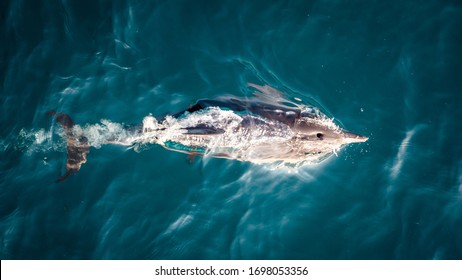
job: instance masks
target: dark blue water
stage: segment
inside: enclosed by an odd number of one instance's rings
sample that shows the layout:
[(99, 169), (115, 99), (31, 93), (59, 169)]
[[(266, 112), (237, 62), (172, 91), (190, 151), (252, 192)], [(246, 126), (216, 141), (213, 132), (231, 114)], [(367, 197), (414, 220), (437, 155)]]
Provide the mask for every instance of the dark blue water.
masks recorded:
[[(462, 259), (462, 109), (462, 6), (460, 1), (160, 1), (16, 1), (0, 2), (0, 258), (5, 259)], [(102, 119), (128, 124), (138, 124), (147, 114), (160, 115), (184, 109), (198, 99), (230, 94), (241, 96), (248, 95), (247, 82), (271, 86), (320, 107), (347, 129), (370, 137), (368, 142), (350, 146), (323, 163), (290, 171), (223, 159), (197, 158), (192, 164), (184, 155), (153, 146), (140, 151), (112, 146), (91, 149), (87, 162), (78, 173), (59, 185), (54, 181), (64, 169), (65, 149), (56, 131), (59, 127), (44, 114), (51, 109), (68, 113), (78, 124), (97, 123)]]

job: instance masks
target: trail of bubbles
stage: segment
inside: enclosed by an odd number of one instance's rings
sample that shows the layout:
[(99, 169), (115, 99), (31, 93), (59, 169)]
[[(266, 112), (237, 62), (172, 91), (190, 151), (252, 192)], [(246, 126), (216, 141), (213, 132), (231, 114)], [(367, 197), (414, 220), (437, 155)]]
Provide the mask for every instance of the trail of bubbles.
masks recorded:
[[(22, 128), (18, 134), (17, 139), (15, 144), (14, 142), (14, 148), (21, 151), (25, 152), (27, 154), (31, 154), (35, 152), (61, 151), (65, 151), (65, 142), (63, 137), (61, 137), (56, 141), (53, 140), (53, 130), (45, 130), (44, 128), (38, 129), (31, 129), (29, 130)], [(63, 130), (57, 131), (58, 135), (63, 136)]]
[(123, 124), (112, 122), (108, 120), (102, 119), (101, 123), (93, 124), (88, 124), (82, 127), (78, 126), (74, 126), (74, 133), (77, 135), (84, 135), (87, 139), (90, 146), (95, 148), (99, 148), (103, 145), (108, 144), (131, 145), (134, 140), (134, 136)]
[[(50, 129), (48, 130), (43, 128), (37, 129), (21, 129), (14, 144), (14, 148), (29, 154), (36, 152), (44, 152), (55, 151), (64, 152), (66, 149), (66, 133), (60, 126), (56, 129)], [(135, 139), (134, 134), (125, 128), (123, 124), (116, 123), (103, 119), (100, 123), (94, 124), (87, 124), (83, 126), (75, 125), (73, 128), (74, 135), (81, 135), (86, 137), (90, 146), (96, 148), (101, 148), (101, 146), (106, 144), (131, 145)], [(7, 147), (6, 143), (1, 145)]]

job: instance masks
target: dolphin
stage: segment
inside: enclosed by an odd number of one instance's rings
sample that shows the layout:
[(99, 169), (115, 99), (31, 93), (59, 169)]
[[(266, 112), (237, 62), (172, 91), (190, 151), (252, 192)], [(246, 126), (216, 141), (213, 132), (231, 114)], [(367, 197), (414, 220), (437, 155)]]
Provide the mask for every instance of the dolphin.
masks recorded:
[(71, 174), (76, 173), (86, 161), (91, 146), (99, 146), (103, 144), (109, 144), (133, 147), (137, 145), (152, 144), (160, 145), (167, 149), (188, 154), (230, 159), (261, 164), (274, 163), (278, 165), (299, 166), (309, 163), (317, 163), (327, 158), (346, 145), (368, 141), (368, 137), (346, 131), (314, 106), (295, 103), (285, 98), (283, 93), (269, 86), (261, 86), (249, 83), (248, 85), (256, 90), (253, 97), (243, 98), (227, 95), (212, 99), (200, 100), (185, 110), (156, 119), (151, 114), (145, 117), (141, 125), (129, 127), (114, 126), (118, 129), (107, 129), (115, 125), (107, 126), (106, 130), (98, 129), (97, 145), (88, 139), (89, 135), (85, 135), (85, 129), (77, 125), (68, 115), (51, 111), (46, 114), (54, 117), (63, 128), (67, 149), (66, 173), (57, 180), (62, 182)]

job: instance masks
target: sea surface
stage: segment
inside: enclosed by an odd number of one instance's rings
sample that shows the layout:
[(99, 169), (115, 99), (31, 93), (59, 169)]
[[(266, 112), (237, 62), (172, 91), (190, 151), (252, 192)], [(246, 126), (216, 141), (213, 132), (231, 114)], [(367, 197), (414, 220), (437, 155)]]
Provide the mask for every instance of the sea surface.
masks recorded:
[[(462, 259), (462, 2), (453, 0), (325, 1), (38, 1), (0, 1), (0, 259)], [(106, 145), (91, 148), (88, 159), (79, 172), (60, 183), (54, 182), (65, 169), (66, 149), (57, 124), (44, 113), (51, 110), (68, 113), (79, 125), (113, 122), (127, 125), (138, 124), (148, 115), (159, 116), (185, 109), (199, 99), (231, 94), (241, 97), (250, 96), (249, 83), (268, 85), (304, 102), (315, 105), (346, 129), (370, 137), (367, 142), (348, 146), (324, 162), (293, 169), (276, 169), (268, 166), (223, 159), (197, 157), (194, 161), (184, 155), (154, 145), (136, 149)]]

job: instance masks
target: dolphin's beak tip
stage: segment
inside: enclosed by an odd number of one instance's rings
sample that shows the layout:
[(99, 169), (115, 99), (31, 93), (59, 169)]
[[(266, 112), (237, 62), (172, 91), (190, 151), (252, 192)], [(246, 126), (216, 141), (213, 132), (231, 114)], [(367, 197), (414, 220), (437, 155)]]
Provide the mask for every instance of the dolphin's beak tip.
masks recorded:
[(345, 137), (344, 140), (346, 144), (353, 143), (360, 143), (365, 142), (370, 138), (368, 137), (351, 133), (347, 132), (349, 133), (345, 133)]

